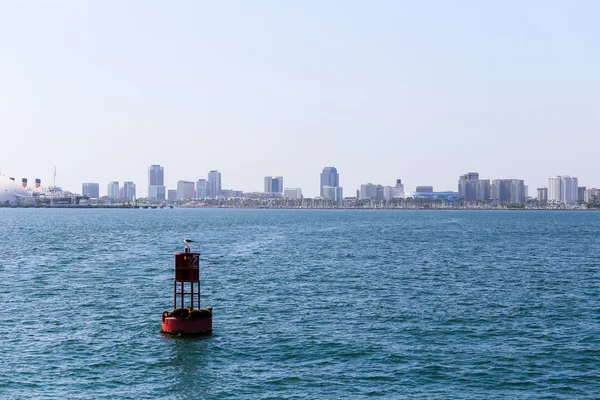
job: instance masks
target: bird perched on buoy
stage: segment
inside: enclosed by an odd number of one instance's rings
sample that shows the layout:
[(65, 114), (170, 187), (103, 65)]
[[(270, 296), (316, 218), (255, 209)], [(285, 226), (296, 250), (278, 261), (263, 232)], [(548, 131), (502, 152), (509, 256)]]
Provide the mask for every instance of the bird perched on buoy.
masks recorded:
[(187, 238), (183, 238), (183, 240), (186, 245), (184, 250), (187, 254), (188, 253), (190, 252), (190, 248), (189, 244), (194, 242), (192, 241), (194, 240)]

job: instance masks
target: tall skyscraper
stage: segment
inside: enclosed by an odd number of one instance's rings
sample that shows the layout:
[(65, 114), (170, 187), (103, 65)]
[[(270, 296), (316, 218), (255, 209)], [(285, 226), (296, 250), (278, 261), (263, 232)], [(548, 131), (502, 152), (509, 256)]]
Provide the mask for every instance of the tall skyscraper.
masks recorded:
[(478, 180), (477, 182), (476, 193), (476, 197), (475, 199), (479, 201), (487, 201), (491, 199), (491, 183), (489, 179), (484, 179), (482, 180)]
[(564, 176), (549, 177), (548, 196), (548, 200), (550, 201), (567, 204), (576, 203), (578, 200), (578, 180), (576, 177)]
[(82, 194), (85, 196), (89, 197), (90, 199), (94, 198), (96, 199), (100, 198), (99, 189), (99, 184), (97, 183), (93, 183), (89, 182), (91, 183), (83, 183), (82, 186)]
[(194, 182), (186, 181), (178, 181), (177, 186), (177, 200), (184, 200), (196, 198), (196, 191)]
[(208, 181), (205, 179), (199, 179), (196, 184), (196, 197), (202, 199), (207, 198), (208, 196)]
[(279, 177), (275, 177), (273, 181), (273, 192), (276, 193), (283, 193), (284, 188), (283, 185), (283, 177), (281, 176), (277, 176)]
[(546, 203), (548, 200), (548, 189), (545, 187), (541, 188), (537, 188), (537, 198), (540, 203)]
[(118, 199), (120, 198), (119, 191), (119, 182), (117, 181), (111, 181), (107, 186), (107, 197), (111, 199)]
[(498, 179), (492, 181), (492, 201), (496, 204), (520, 204), (525, 202), (525, 186), (523, 180), (513, 179)]
[(159, 165), (151, 165), (148, 170), (148, 198), (151, 200), (166, 200), (166, 189), (164, 185), (164, 168)]
[(207, 197), (211, 198), (215, 198), (219, 196), (221, 191), (221, 173), (216, 170), (211, 170), (208, 175), (208, 184)]
[(475, 172), (470, 172), (460, 176), (458, 183), (458, 191), (461, 198), (467, 200), (477, 200), (477, 190), (479, 182), (479, 173)]
[(123, 191), (123, 199), (127, 201), (134, 201), (136, 197), (136, 186), (133, 182), (129, 181), (125, 181), (127, 182), (124, 182)]
[(584, 186), (580, 186), (577, 188), (578, 192), (578, 196), (577, 201), (580, 202), (584, 202), (584, 200), (585, 192), (587, 188)]
[(274, 178), (271, 176), (266, 176), (264, 179), (264, 193), (283, 193), (283, 177), (279, 176)]
[(339, 175), (335, 167), (325, 167), (322, 172), (320, 176), (320, 196), (324, 198), (324, 193), (323, 189), (327, 186), (332, 187), (339, 187)]

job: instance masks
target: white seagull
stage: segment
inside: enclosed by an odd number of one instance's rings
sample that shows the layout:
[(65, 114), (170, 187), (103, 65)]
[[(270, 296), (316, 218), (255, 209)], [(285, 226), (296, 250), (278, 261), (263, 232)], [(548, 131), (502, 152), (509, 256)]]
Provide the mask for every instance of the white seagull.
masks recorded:
[(188, 244), (193, 243), (193, 240), (188, 238), (183, 238), (184, 243)]

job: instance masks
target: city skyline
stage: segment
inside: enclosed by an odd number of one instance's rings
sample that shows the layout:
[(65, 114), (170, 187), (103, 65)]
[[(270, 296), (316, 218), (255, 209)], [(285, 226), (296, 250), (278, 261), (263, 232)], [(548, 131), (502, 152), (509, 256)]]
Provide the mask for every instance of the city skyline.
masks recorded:
[[(396, 186), (369, 183), (363, 184), (356, 191), (356, 199), (389, 200), (422, 194), (447, 196), (468, 201), (491, 201), (495, 203), (523, 203), (528, 198), (535, 198), (539, 200), (570, 204), (583, 200), (586, 195), (586, 186), (579, 186), (577, 177), (564, 176), (548, 177), (548, 185), (529, 192), (529, 186), (521, 179), (480, 179), (479, 172), (469, 172), (459, 176), (457, 190), (434, 191), (434, 186), (417, 185), (414, 191), (406, 190), (401, 178), (396, 179)], [(221, 173), (217, 170), (210, 170), (207, 179), (198, 179), (197, 182), (179, 180), (175, 190), (162, 186), (166, 192), (166, 200), (172, 201), (199, 198), (234, 197), (243, 193), (249, 195), (260, 193), (277, 197), (298, 198), (303, 188), (283, 188), (283, 176), (264, 176), (264, 188), (262, 192), (248, 192), (232, 189), (223, 189), (221, 185)], [(338, 201), (344, 197), (353, 197), (352, 193), (343, 197), (343, 188), (339, 184), (339, 173), (334, 166), (324, 167), (319, 177), (321, 198)], [(107, 197), (113, 199), (122, 199), (131, 201), (135, 196), (136, 185), (132, 182), (124, 182), (124, 186), (119, 188), (119, 181), (111, 181), (107, 187)], [(148, 177), (149, 189), (156, 183), (164, 182), (164, 167), (160, 165), (151, 165), (148, 169)], [(90, 197), (99, 197), (99, 183), (82, 183), (82, 193)], [(22, 178), (23, 187), (27, 187), (27, 178)], [(97, 196), (89, 196), (92, 192)], [(159, 200), (154, 197), (149, 200)]]
[(531, 189), (546, 186), (548, 177), (567, 174), (578, 177), (580, 183), (593, 187), (600, 174), (596, 149), (600, 148), (598, 109), (600, 102), (600, 52), (598, 46), (600, 2), (407, 2), (380, 1), (376, 4), (324, 2), (317, 7), (310, 3), (182, 2), (176, 7), (158, 2), (133, 0), (116, 6), (100, 2), (14, 2), (3, 6), (0, 15), (0, 46), (9, 54), (0, 65), (0, 137), (0, 166), (5, 174), (52, 182), (57, 166), (56, 185), (78, 192), (82, 182), (100, 182), (103, 190), (113, 180), (137, 182), (140, 197), (147, 196), (146, 166), (159, 161), (167, 170), (164, 185), (173, 189), (179, 180), (197, 181), (213, 168), (223, 173), (223, 186), (246, 191), (262, 191), (264, 176), (284, 176), (286, 186), (303, 188), (304, 196), (318, 197), (320, 189), (313, 178), (324, 165), (336, 165), (346, 195), (368, 182), (390, 185), (400, 175), (408, 188), (428, 184), (439, 190), (454, 190), (456, 177), (467, 171), (480, 171), (490, 178), (524, 180)]

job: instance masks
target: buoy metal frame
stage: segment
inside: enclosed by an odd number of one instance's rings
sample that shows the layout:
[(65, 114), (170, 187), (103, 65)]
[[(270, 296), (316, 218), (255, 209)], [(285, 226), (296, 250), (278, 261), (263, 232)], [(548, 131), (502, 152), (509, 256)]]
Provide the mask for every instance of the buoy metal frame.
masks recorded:
[[(201, 292), (200, 287), (200, 253), (191, 252), (190, 247), (186, 245), (184, 251), (175, 253), (175, 269), (173, 297), (173, 310), (169, 311), (163, 311), (162, 316), (162, 333), (172, 335), (195, 335), (208, 334), (212, 332), (212, 306), (201, 310), (200, 305)], [(180, 303), (178, 308), (178, 299)], [(195, 309), (195, 302), (197, 306)]]

